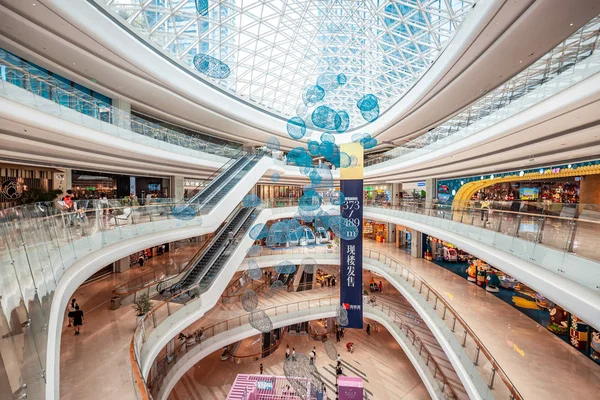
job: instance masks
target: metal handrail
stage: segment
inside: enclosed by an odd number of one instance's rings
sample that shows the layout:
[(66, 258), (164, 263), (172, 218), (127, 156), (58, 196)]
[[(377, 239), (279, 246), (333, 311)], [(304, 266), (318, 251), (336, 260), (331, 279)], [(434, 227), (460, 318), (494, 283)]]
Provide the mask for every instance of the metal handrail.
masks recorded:
[[(382, 312), (386, 311), (385, 307), (387, 307), (388, 316), (393, 314), (393, 323), (400, 322), (400, 330), (406, 329), (406, 337), (408, 338), (412, 333), (413, 343), (418, 340), (420, 347), (420, 351), (424, 351), (427, 355), (427, 360), (426, 364), (433, 363), (435, 367), (434, 372), (434, 379), (439, 372), (444, 383), (442, 387), (442, 392), (447, 388), (450, 390), (452, 398), (457, 399), (456, 394), (449, 382), (448, 378), (433, 357), (427, 346), (418, 336), (412, 328), (408, 324), (404, 322), (402, 316), (399, 314), (388, 305), (382, 302), (381, 307)], [(275, 310), (275, 315), (279, 315), (276, 310), (285, 306), (286, 310), (286, 314), (290, 312), (290, 307), (296, 306), (299, 311), (301, 304), (307, 304), (309, 309), (311, 308), (311, 303), (317, 302), (319, 308), (326, 300), (329, 304), (324, 305), (333, 305), (333, 300), (339, 301), (339, 296), (329, 296), (320, 298), (304, 300), (299, 301), (282, 305), (274, 306), (262, 309), (265, 313), (270, 310)], [(245, 313), (215, 323), (203, 329), (203, 340), (209, 337), (214, 337), (216, 329), (223, 326), (227, 329), (231, 326), (242, 326), (242, 319), (251, 315), (251, 313)], [(166, 364), (165, 362), (171, 354), (167, 354), (156, 361), (157, 364)], [(372, 306), (376, 310), (380, 306)]]
[[(522, 397), (514, 385), (496, 360), (470, 327), (445, 299), (421, 277), (409, 268), (400, 263), (398, 260), (384, 253), (370, 249), (365, 249), (369, 254), (369, 259), (371, 253), (375, 253), (379, 255), (377, 261), (380, 261), (381, 256), (388, 259), (397, 265), (395, 268), (390, 261), (389, 267), (398, 272), (398, 267), (401, 267), (400, 274), (403, 278), (406, 271), (406, 281), (410, 281), (410, 275), (413, 275), (413, 287), (415, 287), (417, 279), (420, 284), (419, 293), (421, 294), (424, 286), (428, 289), (427, 299), (430, 293), (434, 295), (436, 299), (436, 303), (441, 302), (446, 310), (448, 310), (464, 329), (466, 335), (468, 334), (473, 340), (477, 346), (481, 350), (492, 366), (493, 370), (500, 374), (501, 378), (515, 400), (521, 400)], [(493, 378), (491, 383), (490, 388), (493, 386)], [(387, 267), (389, 265), (384, 262)]]

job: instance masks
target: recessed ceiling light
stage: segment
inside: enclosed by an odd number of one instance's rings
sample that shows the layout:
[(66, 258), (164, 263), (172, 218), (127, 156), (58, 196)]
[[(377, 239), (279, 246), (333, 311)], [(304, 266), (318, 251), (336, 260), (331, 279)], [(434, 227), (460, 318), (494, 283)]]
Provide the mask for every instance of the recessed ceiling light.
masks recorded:
[(74, 65), (75, 65), (75, 63), (71, 63)]
[(522, 60), (518, 61), (521, 63), (522, 63)]
[[(573, 23), (570, 23), (570, 26), (573, 26)], [(34, 5), (35, 5), (35, 4), (34, 3)]]

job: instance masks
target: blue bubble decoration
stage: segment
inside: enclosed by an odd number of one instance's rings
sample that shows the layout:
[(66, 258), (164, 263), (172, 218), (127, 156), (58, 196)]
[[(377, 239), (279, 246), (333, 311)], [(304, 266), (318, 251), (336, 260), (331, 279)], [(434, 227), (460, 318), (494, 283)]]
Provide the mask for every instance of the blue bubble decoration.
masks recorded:
[(320, 138), (321, 142), (328, 142), (335, 143), (335, 136), (329, 133), (323, 133)]
[(317, 261), (314, 259), (310, 257), (305, 257), (301, 262), (302, 267), (304, 272), (308, 273), (306, 274), (310, 274), (314, 273), (318, 265)]
[(345, 196), (344, 195), (341, 191), (337, 190), (333, 191), (330, 196), (330, 201), (332, 205), (338, 206), (343, 204), (345, 200)]
[(176, 219), (181, 220), (191, 220), (195, 218), (197, 213), (196, 211), (196, 207), (191, 205), (185, 205), (181, 206), (174, 206), (172, 210), (172, 214)]
[(273, 183), (277, 183), (281, 180), (279, 179), (281, 178), (279, 173), (273, 173), (271, 176), (271, 180)]
[(217, 79), (223, 79), (227, 78), (230, 74), (230, 69), (225, 63), (218, 59), (208, 55), (204, 54), (196, 54), (193, 59), (193, 63), (196, 69), (200, 72), (212, 78)]
[(326, 230), (329, 229), (329, 223), (330, 217), (328, 213), (324, 211), (320, 210), (317, 214), (314, 221), (315, 229), (320, 228), (322, 228)]
[(340, 126), (336, 129), (337, 133), (342, 133), (346, 131), (349, 127), (350, 123), (350, 119), (349, 115), (345, 110), (344, 112), (343, 110), (338, 112), (338, 114), (339, 118), (340, 116), (341, 122)]
[(376, 106), (376, 107), (370, 110), (361, 110), (361, 114), (364, 120), (368, 121), (369, 122), (374, 122), (379, 116), (379, 106)]
[(352, 161), (351, 156), (344, 152), (340, 152), (340, 168), (347, 168), (351, 166)]
[(337, 130), (341, 124), (341, 118), (336, 111), (331, 108), (327, 106), (322, 105), (314, 109), (311, 118), (314, 125), (319, 128), (332, 131)]
[(372, 94), (368, 94), (364, 96), (357, 102), (357, 107), (358, 107), (360, 111), (369, 111), (374, 109), (379, 106), (378, 105), (378, 100), (376, 96)]
[(253, 194), (248, 194), (243, 198), (242, 203), (245, 207), (256, 207), (260, 206), (261, 202), (261, 200), (257, 195)]
[(329, 72), (328, 72), (321, 74), (317, 79), (317, 85), (321, 87), (326, 91), (330, 91), (336, 89), (338, 86), (337, 74)]
[(319, 152), (321, 155), (327, 159), (331, 158), (334, 154), (335, 150), (335, 144), (331, 142), (322, 142), (319, 147), (320, 151)]
[(287, 125), (287, 131), (290, 137), (296, 140), (298, 140), (305, 136), (306, 132), (306, 123), (300, 116), (295, 116), (288, 120)]
[(337, 83), (341, 86), (346, 84), (347, 80), (347, 78), (345, 74), (341, 73), (337, 75)]
[(317, 192), (313, 190), (314, 191), (309, 191), (305, 192), (298, 202), (300, 211), (313, 211), (319, 209), (322, 203), (322, 198)]
[(364, 138), (370, 138), (370, 135), (366, 133), (354, 133), (351, 138), (352, 142), (358, 142), (362, 140)]
[(272, 136), (266, 142), (266, 146), (269, 150), (274, 151), (279, 151), (280, 149), (280, 143), (278, 139), (276, 137)]
[(308, 142), (308, 150), (311, 156), (318, 156), (319, 154), (319, 142), (312, 140)]
[(287, 260), (281, 262), (275, 266), (275, 269), (277, 273), (282, 274), (291, 274), (295, 272), (296, 270), (296, 265)]
[(373, 148), (377, 146), (377, 139), (373, 138), (371, 138), (369, 134), (364, 134), (363, 138), (360, 141), (361, 146), (366, 150)]
[(295, 165), (299, 167), (306, 167), (312, 165), (312, 161), (313, 161), (311, 156), (304, 148), (300, 147), (296, 147), (289, 152), (287, 156), (287, 160), (288, 164)]
[(260, 280), (262, 277), (262, 272), (260, 268), (255, 260), (250, 259), (249, 261), (248, 259), (248, 275), (254, 280)]
[(358, 164), (358, 158), (357, 156), (353, 154), (350, 158), (351, 158), (351, 162), (350, 166), (353, 167), (357, 166)]
[(247, 255), (250, 257), (256, 257), (261, 255), (263, 250), (263, 248), (262, 246), (254, 245), (255, 246), (251, 246), (247, 251)]
[(266, 237), (268, 233), (268, 228), (265, 224), (261, 223), (259, 223), (251, 228), (249, 232), (249, 237), (254, 240), (259, 240)]
[(209, 15), (208, 14), (208, 0), (197, 0), (195, 1), (196, 5), (196, 9), (198, 13), (199, 14), (203, 16)]
[(292, 231), (296, 229), (300, 226), (300, 224), (297, 219), (292, 219), (288, 221), (288, 232)]
[(317, 85), (310, 85), (305, 88), (303, 94), (303, 100), (306, 105), (311, 105), (316, 103), (320, 101), (324, 98), (325, 94), (325, 90), (321, 87)]

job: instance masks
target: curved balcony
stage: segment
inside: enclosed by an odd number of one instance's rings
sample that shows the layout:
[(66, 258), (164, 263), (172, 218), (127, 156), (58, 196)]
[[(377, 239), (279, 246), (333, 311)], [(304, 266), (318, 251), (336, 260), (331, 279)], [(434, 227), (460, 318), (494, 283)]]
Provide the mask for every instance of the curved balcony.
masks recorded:
[[(5, 315), (9, 315), (13, 309), (21, 309), (31, 320), (26, 339), (29, 343), (25, 350), (29, 360), (37, 360), (39, 370), (46, 369), (51, 377), (58, 379), (58, 368), (44, 369), (46, 334), (49, 334), (49, 342), (58, 351), (57, 329), (62, 321), (62, 312), (71, 293), (95, 270), (135, 251), (169, 241), (200, 235), (214, 230), (222, 217), (212, 211), (202, 217), (202, 224), (198, 218), (187, 221), (174, 218), (171, 211), (172, 206), (167, 203), (135, 208), (114, 204), (110, 206), (122, 212), (107, 218), (95, 205), (85, 212), (86, 220), (75, 214), (76, 227), (69, 226), (73, 214), (48, 215), (38, 206), (3, 213), (2, 235), (3, 281), (15, 283), (3, 287), (2, 307)], [(405, 211), (367, 207), (365, 215), (370, 218), (404, 225), (449, 241), (489, 262), (539, 291), (549, 294), (551, 298), (593, 325), (597, 326), (598, 295), (578, 284), (570, 284), (568, 279), (557, 279), (555, 275), (531, 262), (515, 256), (504, 250), (482, 243), (481, 237), (464, 234), (462, 226), (479, 229), (479, 234), (486, 229), (446, 219)], [(263, 171), (233, 188), (236, 194), (231, 198), (241, 198), (273, 162), (265, 159), (259, 166)], [(290, 217), (297, 211), (295, 207), (276, 209), (269, 209), (261, 214), (261, 222), (271, 218)], [(217, 302), (225, 286), (211, 293), (211, 302)], [(546, 250), (544, 245), (532, 244), (538, 253)], [(227, 265), (228, 275), (238, 268), (232, 263)], [(565, 253), (563, 259), (577, 260), (581, 258)], [(23, 378), (35, 382), (40, 379), (40, 375)], [(475, 211), (461, 210), (472, 217)], [(233, 208), (237, 203), (232, 201), (227, 206)], [(447, 225), (436, 227), (438, 220)], [(491, 238), (501, 234), (491, 231)], [(54, 357), (48, 365), (55, 365)], [(49, 332), (43, 327), (49, 323)], [(516, 241), (522, 238), (510, 238)]]

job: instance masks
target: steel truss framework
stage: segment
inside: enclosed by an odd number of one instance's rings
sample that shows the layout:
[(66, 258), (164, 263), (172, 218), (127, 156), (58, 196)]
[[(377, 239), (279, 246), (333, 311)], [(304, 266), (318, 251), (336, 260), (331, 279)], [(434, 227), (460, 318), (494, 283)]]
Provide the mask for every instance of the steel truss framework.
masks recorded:
[(219, 80), (199, 75), (240, 98), (284, 118), (299, 115), (305, 119), (310, 110), (303, 103), (302, 94), (307, 86), (316, 84), (318, 77), (325, 73), (344, 73), (348, 79), (346, 83), (328, 91), (322, 103), (338, 111), (345, 110), (350, 116), (350, 128), (362, 126), (365, 122), (356, 106), (356, 101), (369, 92), (377, 95), (382, 113), (399, 99), (426, 71), (455, 33), (477, 0), (407, 0), (403, 1), (347, 0), (210, 0), (205, 15), (198, 14), (194, 0), (94, 0), (117, 13), (131, 26), (175, 60), (193, 69), (193, 59), (196, 54), (207, 54), (220, 60), (229, 66), (231, 73), (226, 79)]

